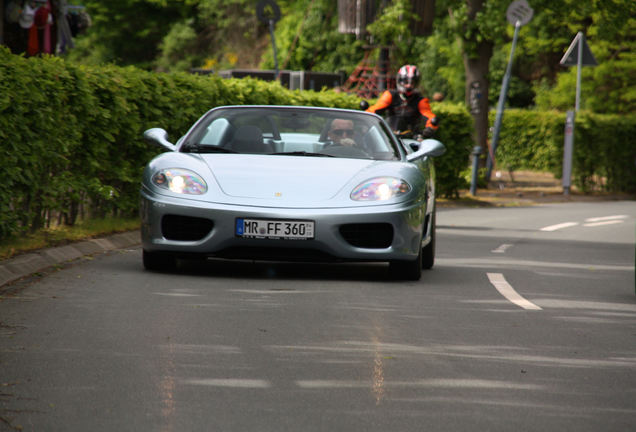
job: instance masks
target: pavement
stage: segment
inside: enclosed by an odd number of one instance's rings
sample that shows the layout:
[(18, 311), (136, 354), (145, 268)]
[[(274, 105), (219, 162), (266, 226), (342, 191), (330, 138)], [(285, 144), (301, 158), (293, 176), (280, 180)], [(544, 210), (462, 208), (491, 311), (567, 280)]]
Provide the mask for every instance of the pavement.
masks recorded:
[(102, 238), (90, 239), (62, 246), (44, 249), (29, 253), (22, 254), (10, 259), (0, 261), (0, 292), (3, 287), (28, 276), (42, 272), (48, 269), (63, 265), (87, 256), (138, 246), (141, 242), (139, 230), (110, 235)]

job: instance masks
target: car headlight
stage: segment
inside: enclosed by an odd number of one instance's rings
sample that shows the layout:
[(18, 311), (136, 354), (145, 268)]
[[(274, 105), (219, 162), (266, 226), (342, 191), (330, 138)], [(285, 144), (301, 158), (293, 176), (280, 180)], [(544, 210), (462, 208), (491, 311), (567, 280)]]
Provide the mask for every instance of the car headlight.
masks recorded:
[(152, 182), (155, 186), (172, 191), (172, 192), (182, 194), (200, 195), (207, 192), (207, 185), (200, 175), (188, 170), (177, 168), (172, 168), (159, 171), (152, 176)]
[(361, 201), (378, 201), (391, 199), (407, 193), (411, 191), (411, 186), (404, 180), (392, 177), (376, 177), (368, 180), (358, 185), (352, 192), (350, 196), (352, 200)]

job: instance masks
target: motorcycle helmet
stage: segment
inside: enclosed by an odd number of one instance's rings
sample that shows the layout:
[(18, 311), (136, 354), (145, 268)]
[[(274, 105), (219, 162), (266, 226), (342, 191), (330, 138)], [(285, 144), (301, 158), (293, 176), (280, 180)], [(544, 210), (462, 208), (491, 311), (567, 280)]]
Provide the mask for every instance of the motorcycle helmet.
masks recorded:
[(413, 65), (404, 65), (399, 69), (396, 80), (397, 84), (397, 88), (399, 92), (407, 97), (411, 95), (419, 83), (420, 79), (420, 73), (417, 67)]

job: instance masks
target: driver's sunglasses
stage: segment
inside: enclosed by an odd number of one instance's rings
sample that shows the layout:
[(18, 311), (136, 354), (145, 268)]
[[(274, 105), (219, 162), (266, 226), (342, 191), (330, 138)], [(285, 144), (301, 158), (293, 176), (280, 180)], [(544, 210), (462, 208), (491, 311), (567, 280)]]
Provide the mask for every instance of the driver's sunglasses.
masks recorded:
[(352, 129), (335, 129), (331, 131), (331, 133), (337, 136), (344, 136), (346, 133), (349, 137), (353, 136), (354, 132), (354, 130)]

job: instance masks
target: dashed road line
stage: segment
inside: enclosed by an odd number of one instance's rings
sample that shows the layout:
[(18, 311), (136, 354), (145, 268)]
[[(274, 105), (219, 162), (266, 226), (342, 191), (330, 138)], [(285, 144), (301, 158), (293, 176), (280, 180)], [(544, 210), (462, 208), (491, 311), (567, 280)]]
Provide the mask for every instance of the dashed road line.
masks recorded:
[(594, 227), (607, 225), (618, 224), (625, 222), (622, 220), (607, 220), (609, 221), (604, 221), (588, 223), (583, 224), (584, 227)]
[[(612, 215), (610, 216), (606, 216), (589, 218), (585, 219), (584, 227), (595, 227), (622, 223), (630, 217), (627, 215)], [(558, 224), (552, 225), (541, 228), (540, 227), (540, 231), (549, 232), (555, 231), (579, 225), (579, 222), (565, 222)]]
[(562, 223), (545, 227), (541, 228), (540, 231), (549, 232), (555, 231), (557, 230), (575, 226), (578, 225), (578, 222), (564, 222), (566, 223)]
[(611, 216), (598, 217), (590, 218), (586, 219), (585, 222), (597, 222), (613, 220), (621, 220), (626, 219), (630, 216), (626, 215), (613, 215)]
[(495, 249), (491, 250), (491, 253), (505, 253), (507, 250), (508, 249), (514, 245), (512, 244), (503, 244), (501, 245)]
[(512, 303), (526, 310), (542, 310), (542, 308), (524, 298), (514, 290), (514, 289), (505, 279), (502, 273), (487, 273), (488, 278), (492, 284), (499, 292), (503, 296)]

